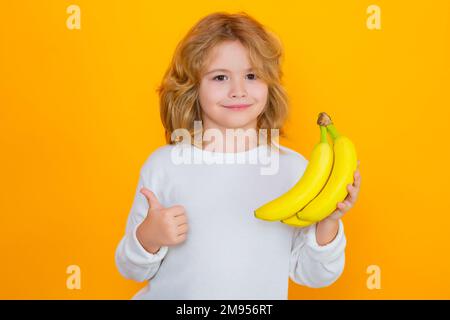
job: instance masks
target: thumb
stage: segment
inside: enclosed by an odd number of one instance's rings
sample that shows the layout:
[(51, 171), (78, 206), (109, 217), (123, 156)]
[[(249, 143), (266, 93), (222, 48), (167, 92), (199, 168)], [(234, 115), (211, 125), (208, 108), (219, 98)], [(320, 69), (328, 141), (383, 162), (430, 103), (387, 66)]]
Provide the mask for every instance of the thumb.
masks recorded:
[(146, 198), (151, 209), (159, 209), (163, 208), (163, 207), (159, 201), (154, 193), (148, 189), (147, 190), (144, 186), (140, 191)]

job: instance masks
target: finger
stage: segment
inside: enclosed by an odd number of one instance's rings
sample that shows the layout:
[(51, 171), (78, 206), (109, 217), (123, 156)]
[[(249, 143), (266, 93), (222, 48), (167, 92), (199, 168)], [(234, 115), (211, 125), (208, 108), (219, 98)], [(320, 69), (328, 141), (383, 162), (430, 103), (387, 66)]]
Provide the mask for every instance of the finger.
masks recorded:
[(155, 194), (147, 188), (143, 187), (140, 191), (146, 198), (151, 209), (159, 209), (163, 208), (163, 207), (158, 200)]
[(348, 200), (344, 200), (344, 201), (339, 203), (338, 205), (338, 209), (342, 212), (345, 213), (351, 209), (351, 204)]
[(183, 233), (183, 234), (178, 235), (176, 241), (177, 244), (179, 244), (185, 241), (187, 236), (187, 233)]
[(356, 200), (358, 196), (359, 188), (356, 187), (350, 184), (348, 186), (347, 184), (347, 189), (349, 193), (350, 197), (353, 201), (357, 201)]
[(343, 213), (339, 210), (335, 210), (329, 217), (335, 220), (337, 220), (341, 218), (344, 214), (345, 213)]
[(344, 202), (346, 210), (347, 211), (348, 211), (353, 207), (353, 203), (351, 201), (347, 200), (344, 201)]
[(175, 217), (185, 216), (185, 208), (183, 206), (179, 205), (171, 206), (172, 216)]
[(346, 206), (343, 202), (339, 202), (337, 205), (338, 211), (342, 213), (340, 214), (345, 214), (346, 210)]
[(183, 224), (179, 226), (178, 227), (177, 232), (178, 236), (182, 235), (187, 233), (189, 228), (188, 225), (189, 224)]
[(187, 221), (187, 216), (184, 214), (180, 215), (174, 217), (175, 222), (178, 226), (184, 224), (185, 224), (189, 221)]
[(354, 179), (354, 186), (359, 188), (361, 182), (361, 178), (359, 170), (357, 170), (356, 172), (355, 170)]

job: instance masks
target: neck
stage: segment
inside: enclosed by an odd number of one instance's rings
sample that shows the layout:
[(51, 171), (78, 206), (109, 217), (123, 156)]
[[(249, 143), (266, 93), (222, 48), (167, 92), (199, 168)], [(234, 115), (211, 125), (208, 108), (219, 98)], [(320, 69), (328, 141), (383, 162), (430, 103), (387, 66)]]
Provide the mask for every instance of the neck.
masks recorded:
[[(203, 141), (203, 149), (207, 151), (211, 151), (227, 153), (231, 153), (244, 152), (256, 148), (258, 145), (257, 137), (258, 133), (256, 129), (256, 122), (239, 128), (228, 128), (216, 125), (205, 124), (204, 130), (212, 129), (219, 130), (221, 134), (220, 136), (215, 135), (211, 137), (210, 135), (206, 137), (207, 141)], [(228, 137), (227, 134), (227, 128), (228, 130)]]

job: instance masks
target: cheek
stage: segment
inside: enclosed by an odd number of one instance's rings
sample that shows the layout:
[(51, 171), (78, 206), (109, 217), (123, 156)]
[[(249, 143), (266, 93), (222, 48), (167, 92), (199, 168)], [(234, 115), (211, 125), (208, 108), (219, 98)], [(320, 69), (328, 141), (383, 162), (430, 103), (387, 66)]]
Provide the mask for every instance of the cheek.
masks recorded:
[(263, 106), (265, 105), (268, 97), (268, 86), (265, 84), (258, 84), (253, 87), (252, 88), (252, 96)]
[(226, 98), (226, 94), (227, 94), (226, 90), (223, 86), (219, 86), (215, 84), (203, 83), (202, 83), (199, 89), (199, 97), (201, 105), (205, 108), (212, 107), (217, 104), (218, 104)]

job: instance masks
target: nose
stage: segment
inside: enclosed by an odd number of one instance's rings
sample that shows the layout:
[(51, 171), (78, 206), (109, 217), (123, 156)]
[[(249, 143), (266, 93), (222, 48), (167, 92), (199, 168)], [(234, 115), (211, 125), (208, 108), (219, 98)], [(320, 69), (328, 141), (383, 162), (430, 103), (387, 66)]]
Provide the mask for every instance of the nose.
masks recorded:
[(235, 98), (237, 98), (246, 97), (247, 95), (246, 89), (242, 79), (235, 79), (232, 83), (230, 89), (230, 97)]

